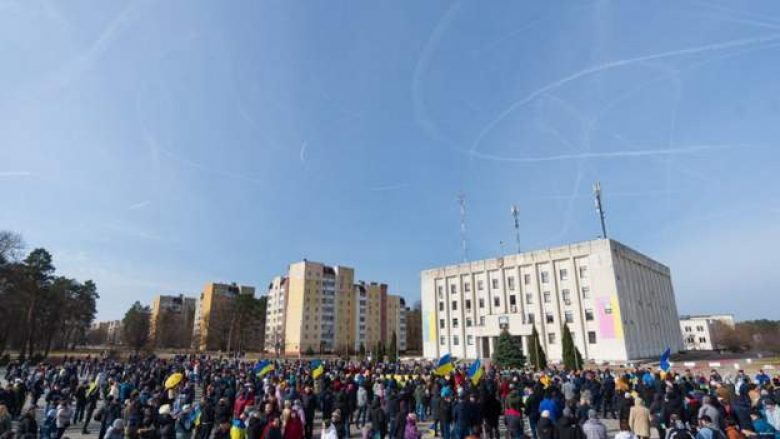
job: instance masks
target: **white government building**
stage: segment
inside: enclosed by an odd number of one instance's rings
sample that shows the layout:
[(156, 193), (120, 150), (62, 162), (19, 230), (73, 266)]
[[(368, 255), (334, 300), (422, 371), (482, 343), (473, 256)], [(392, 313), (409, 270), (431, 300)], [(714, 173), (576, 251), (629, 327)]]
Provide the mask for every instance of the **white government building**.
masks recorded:
[(421, 273), (421, 287), (423, 322), (423, 349), (425, 358), (437, 358), (448, 352), (459, 358), (490, 358), (496, 341), (504, 327), (513, 335), (521, 338), (526, 356), (533, 324), (538, 331), (540, 340), (549, 360), (556, 361), (562, 358), (561, 332), (563, 321), (568, 324), (576, 345), (586, 359), (623, 362), (636, 359), (657, 358), (668, 347), (674, 352), (682, 351), (682, 338), (669, 268), (616, 241), (609, 239), (598, 239), (558, 247), (426, 270)]
[(713, 335), (717, 322), (721, 323), (728, 326), (733, 329), (736, 325), (732, 314), (722, 314), (718, 315), (698, 315), (680, 316), (680, 326), (683, 337), (684, 349), (688, 351), (695, 350), (712, 350), (716, 348), (713, 342)]

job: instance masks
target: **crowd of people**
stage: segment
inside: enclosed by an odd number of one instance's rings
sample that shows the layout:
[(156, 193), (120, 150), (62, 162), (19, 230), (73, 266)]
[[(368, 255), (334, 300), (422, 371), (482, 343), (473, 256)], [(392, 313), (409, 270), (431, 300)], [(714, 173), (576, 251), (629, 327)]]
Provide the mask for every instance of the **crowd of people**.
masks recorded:
[(646, 369), (612, 370), (606, 368), (573, 372), (556, 369), (538, 371), (489, 368), (475, 376), (465, 364), (443, 374), (430, 362), (385, 363), (341, 360), (311, 362), (302, 360), (252, 362), (237, 358), (184, 355), (172, 358), (134, 357), (124, 361), (99, 358), (66, 358), (41, 364), (11, 363), (5, 370), (6, 385), (0, 388), (0, 439), (61, 439), (70, 433), (95, 434), (100, 439), (311, 439), (317, 434), (322, 439), (419, 439), (424, 436), (448, 439), (482, 438), (585, 439), (608, 439), (605, 417), (617, 420), (616, 439), (718, 439), (741, 439), (754, 436), (780, 439), (780, 379), (762, 372), (750, 377), (743, 372), (722, 378), (715, 370), (707, 374), (684, 371), (677, 373)]

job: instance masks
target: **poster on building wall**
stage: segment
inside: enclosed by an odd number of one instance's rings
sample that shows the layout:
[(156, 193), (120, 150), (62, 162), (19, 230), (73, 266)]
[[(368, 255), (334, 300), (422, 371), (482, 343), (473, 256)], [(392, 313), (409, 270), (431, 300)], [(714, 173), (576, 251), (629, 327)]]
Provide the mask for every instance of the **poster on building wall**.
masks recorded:
[(423, 338), (424, 342), (435, 343), (437, 335), (436, 332), (436, 323), (435, 316), (434, 312), (426, 311), (423, 320)]
[(612, 340), (616, 339), (620, 340), (623, 339), (622, 319), (620, 313), (619, 303), (616, 295), (609, 297), (599, 297), (597, 300), (597, 315), (599, 327), (599, 338), (606, 339)]

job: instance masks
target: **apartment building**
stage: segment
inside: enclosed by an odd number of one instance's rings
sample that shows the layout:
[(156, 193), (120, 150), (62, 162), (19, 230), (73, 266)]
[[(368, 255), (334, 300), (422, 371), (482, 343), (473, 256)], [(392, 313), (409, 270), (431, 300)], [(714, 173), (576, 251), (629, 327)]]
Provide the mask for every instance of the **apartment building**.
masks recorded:
[(400, 297), (387, 294), (388, 286), (383, 283), (355, 281), (355, 271), (352, 267), (326, 265), (322, 263), (305, 260), (289, 265), (287, 275), (275, 277), (269, 285), (266, 318), (266, 350), (291, 355), (309, 352), (320, 353), (343, 353), (359, 351), (361, 345), (370, 353), (380, 342), (387, 344), (393, 331), (396, 331), (399, 347), (405, 344), (405, 322), (400, 322), (404, 303)]
[(712, 339), (716, 334), (718, 324), (722, 324), (734, 329), (735, 323), (733, 315), (727, 314), (721, 314), (719, 315), (688, 315), (680, 317), (680, 327), (683, 338), (684, 349), (688, 351), (695, 350), (713, 350), (718, 348), (716, 341)]
[[(201, 293), (196, 311), (195, 324), (193, 332), (193, 343), (196, 348), (202, 351), (215, 350), (251, 350), (262, 349), (264, 343), (260, 335), (265, 324), (265, 314), (253, 316), (247, 322), (241, 322), (240, 328), (234, 318), (239, 311), (236, 307), (237, 303), (236, 299), (241, 295), (248, 295), (254, 297), (255, 288), (250, 286), (240, 286), (235, 283), (207, 283)], [(250, 335), (240, 334), (236, 332), (244, 332), (249, 331)]]
[(152, 302), (150, 318), (150, 339), (153, 346), (160, 348), (184, 348), (190, 346), (194, 327), (194, 322), (197, 303), (197, 299), (180, 295), (157, 295)]
[(614, 240), (600, 239), (574, 244), (437, 268), (423, 271), (421, 277), (423, 351), (426, 358), (437, 358), (446, 353), (463, 358), (490, 358), (497, 338), (505, 328), (512, 335), (520, 337), (526, 353), (532, 329), (535, 325), (548, 359), (555, 361), (562, 359), (562, 325), (568, 325), (576, 345), (585, 358), (601, 361), (622, 361), (657, 357), (669, 346), (674, 353), (682, 349), (682, 338), (669, 268)]

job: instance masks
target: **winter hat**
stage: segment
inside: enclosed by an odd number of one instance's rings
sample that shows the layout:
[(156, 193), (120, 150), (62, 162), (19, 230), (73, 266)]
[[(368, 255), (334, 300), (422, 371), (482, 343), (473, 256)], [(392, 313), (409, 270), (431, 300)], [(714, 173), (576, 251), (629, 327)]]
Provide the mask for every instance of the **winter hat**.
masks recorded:
[(597, 414), (596, 410), (592, 409), (591, 408), (588, 412), (588, 418), (591, 419), (597, 419)]

